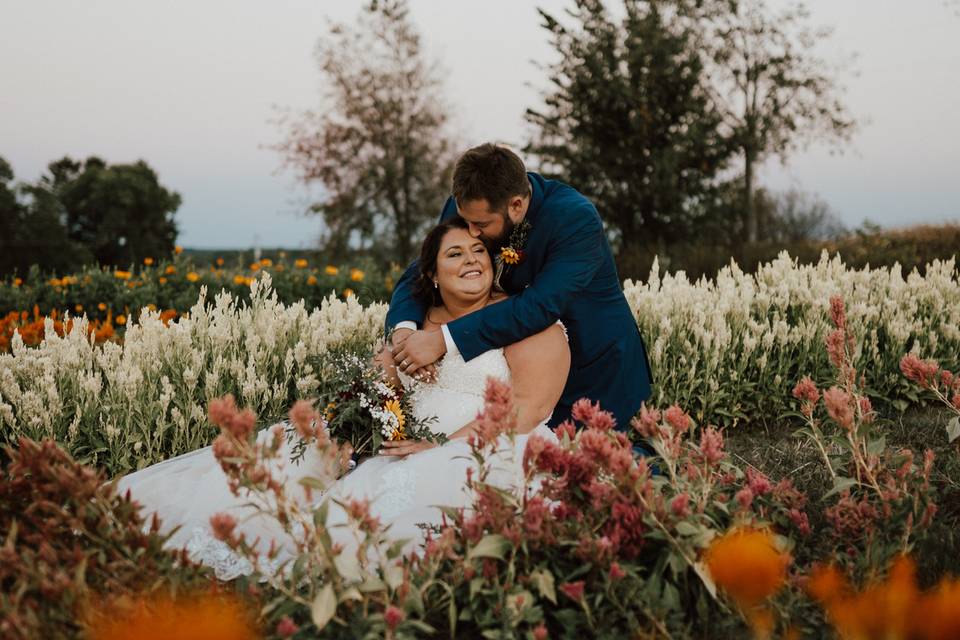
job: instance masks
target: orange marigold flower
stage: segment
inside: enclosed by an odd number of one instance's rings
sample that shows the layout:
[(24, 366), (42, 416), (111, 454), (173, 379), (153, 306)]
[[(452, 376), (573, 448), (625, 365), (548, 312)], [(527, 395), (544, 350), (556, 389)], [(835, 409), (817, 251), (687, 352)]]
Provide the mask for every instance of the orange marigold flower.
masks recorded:
[(215, 263), (216, 261), (217, 266), (223, 266), (224, 264), (224, 259), (221, 257), (217, 257)]
[(125, 315), (123, 314), (118, 314), (115, 319), (116, 324), (121, 325), (125, 325), (127, 321)]
[(747, 529), (736, 529), (714, 540), (706, 552), (705, 561), (710, 573), (717, 585), (724, 589), (738, 605), (745, 608), (754, 606), (777, 592), (784, 582), (790, 557), (777, 549), (772, 535), (766, 531)]
[(355, 293), (351, 288), (346, 288), (343, 290), (343, 294), (344, 298), (348, 298), (356, 294)]
[(22, 285), (23, 281), (22, 279), (18, 277), (19, 278), (14, 278), (13, 283), (13, 287), (18, 287)]
[(156, 311), (157, 308), (155, 304), (151, 303), (148, 303), (146, 306), (148, 310), (152, 311)]
[(337, 275), (339, 271), (338, 267), (331, 265), (327, 265), (325, 269), (325, 274), (333, 276), (333, 275)]
[(242, 285), (245, 284), (245, 280), (246, 278), (242, 275), (239, 274), (234, 276), (233, 280), (234, 284), (238, 285)]
[(165, 269), (165, 273), (169, 275), (176, 273), (176, 267), (172, 265), (168, 265)]
[(149, 266), (153, 265), (154, 261), (155, 260), (151, 257), (145, 257), (143, 261), (145, 265)]
[(256, 262), (250, 264), (250, 270), (254, 271), (258, 271), (261, 267), (260, 263)]
[(317, 278), (312, 275), (308, 277), (307, 282), (308, 285), (315, 285), (317, 282)]
[(166, 277), (161, 276), (161, 277), (158, 278), (158, 283), (162, 285), (165, 285), (168, 281)]
[(128, 280), (131, 278), (132, 274), (127, 271), (118, 270), (114, 272), (114, 275), (117, 279)]
[(82, 313), (83, 311), (83, 305), (78, 303), (74, 306), (74, 310), (78, 313)]
[(186, 279), (191, 282), (196, 282), (200, 279), (200, 275), (196, 272), (192, 271), (186, 275)]
[(183, 247), (178, 245), (174, 247), (174, 253), (177, 255), (181, 254), (183, 251)]
[(105, 303), (101, 302), (102, 303), (98, 303), (98, 308), (100, 311), (104, 311), (107, 309), (107, 305)]
[(264, 258), (260, 260), (260, 264), (265, 267), (269, 267), (273, 265), (272, 260), (268, 258)]
[(358, 282), (363, 280), (366, 274), (362, 270), (354, 268), (355, 269), (351, 269), (350, 276), (351, 280)]
[(307, 259), (297, 259), (294, 263), (295, 267), (300, 268), (306, 268), (308, 265)]

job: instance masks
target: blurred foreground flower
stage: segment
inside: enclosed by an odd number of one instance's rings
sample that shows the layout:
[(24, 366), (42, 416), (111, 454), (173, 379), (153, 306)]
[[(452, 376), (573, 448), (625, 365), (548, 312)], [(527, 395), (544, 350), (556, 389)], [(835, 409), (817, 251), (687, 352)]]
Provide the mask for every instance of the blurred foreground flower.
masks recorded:
[(194, 594), (186, 593), (177, 598), (163, 596), (151, 598), (142, 598), (136, 601), (120, 600), (105, 607), (98, 607), (88, 623), (89, 637), (93, 640), (165, 640), (169, 639), (188, 640), (252, 640), (263, 637), (255, 627), (253, 611), (234, 597), (214, 594)]
[(773, 535), (769, 532), (750, 529), (736, 529), (713, 541), (705, 554), (705, 562), (714, 581), (742, 608), (754, 607), (778, 591), (784, 583), (790, 556), (777, 549)]

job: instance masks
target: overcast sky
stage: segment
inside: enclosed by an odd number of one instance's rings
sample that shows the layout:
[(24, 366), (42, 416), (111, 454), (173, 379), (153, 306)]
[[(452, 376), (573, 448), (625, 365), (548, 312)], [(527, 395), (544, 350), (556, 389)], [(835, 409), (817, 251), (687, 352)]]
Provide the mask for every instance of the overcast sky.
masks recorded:
[[(307, 246), (318, 236), (319, 220), (299, 216), (307, 195), (289, 173), (279, 173), (279, 156), (264, 146), (277, 142), (280, 133), (270, 122), (276, 107), (310, 108), (317, 104), (321, 83), (312, 52), (325, 30), (325, 16), (350, 21), (362, 4), (359, 0), (169, 0), (161, 3), (142, 0), (0, 0), (0, 154), (11, 163), (19, 180), (36, 181), (50, 161), (66, 155), (81, 158), (95, 154), (112, 163), (146, 160), (159, 174), (162, 183), (184, 197), (177, 217), (181, 244), (194, 247)], [(835, 60), (856, 52), (858, 76), (846, 76), (847, 104), (864, 125), (845, 154), (836, 156), (817, 146), (792, 157), (787, 167), (771, 161), (760, 174), (763, 183), (775, 189), (794, 187), (820, 195), (850, 227), (868, 218), (886, 226), (960, 219), (960, 15), (946, 0), (811, 0), (812, 22), (836, 28), (832, 43), (824, 52)], [(553, 55), (535, 12), (536, 5), (557, 12), (572, 3), (565, 0), (447, 0), (411, 0), (412, 17), (421, 30), (429, 55), (440, 60), (447, 71), (446, 93), (462, 140), (467, 145), (493, 139), (522, 145), (529, 131), (521, 117), (526, 107), (537, 104), (544, 78), (532, 61), (549, 61)]]

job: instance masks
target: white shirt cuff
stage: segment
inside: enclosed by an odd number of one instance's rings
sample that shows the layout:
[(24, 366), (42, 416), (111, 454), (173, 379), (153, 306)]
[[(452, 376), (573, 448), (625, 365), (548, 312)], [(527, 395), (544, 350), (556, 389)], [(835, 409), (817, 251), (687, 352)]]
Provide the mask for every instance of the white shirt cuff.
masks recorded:
[(394, 330), (399, 329), (409, 329), (414, 331), (418, 330), (418, 325), (413, 321), (401, 321), (394, 326)]
[(459, 350), (451, 335), (447, 325), (443, 324), (441, 327), (446, 347), (446, 351), (447, 355), (459, 355)]

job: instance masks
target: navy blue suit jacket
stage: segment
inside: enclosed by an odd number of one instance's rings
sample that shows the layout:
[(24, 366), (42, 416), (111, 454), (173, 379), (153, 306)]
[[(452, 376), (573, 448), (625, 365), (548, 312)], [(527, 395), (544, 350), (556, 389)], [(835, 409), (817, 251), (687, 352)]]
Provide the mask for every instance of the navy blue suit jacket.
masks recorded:
[[(595, 206), (571, 186), (529, 172), (532, 194), (526, 217), (531, 224), (521, 264), (506, 268), (500, 282), (510, 297), (499, 304), (491, 305), (447, 324), (449, 332), (465, 360), (469, 360), (489, 350), (504, 347), (542, 331), (559, 319), (567, 328), (571, 353), (571, 369), (562, 396), (550, 422), (552, 427), (569, 417), (571, 405), (582, 396), (599, 402), (602, 408), (615, 414), (619, 428), (625, 429), (651, 391), (652, 379), (646, 351), (635, 320), (622, 291), (612, 253)], [(415, 260), (396, 284), (386, 321), (387, 330), (406, 319), (421, 324), (427, 311), (411, 295), (411, 284), (420, 268)], [(458, 214), (452, 196), (443, 207), (441, 221)]]

